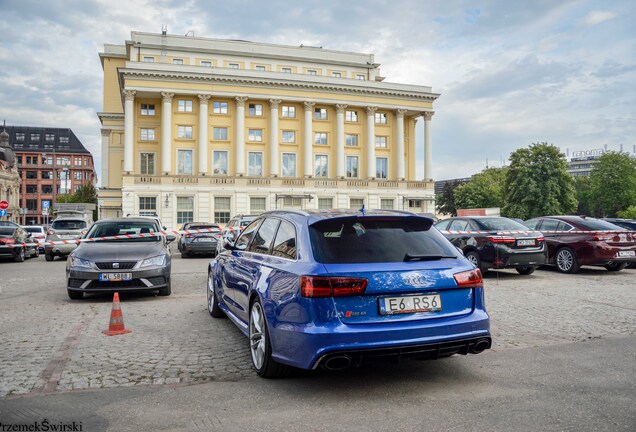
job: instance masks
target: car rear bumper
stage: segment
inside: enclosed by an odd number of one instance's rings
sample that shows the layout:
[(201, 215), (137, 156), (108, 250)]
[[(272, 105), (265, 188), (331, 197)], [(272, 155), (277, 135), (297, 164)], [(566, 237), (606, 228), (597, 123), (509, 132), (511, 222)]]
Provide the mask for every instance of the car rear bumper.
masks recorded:
[(611, 263), (636, 263), (636, 256), (620, 256), (619, 253), (624, 252), (635, 251), (636, 247), (632, 246), (618, 247), (600, 244), (594, 247), (586, 253), (577, 253), (577, 257), (580, 265), (605, 265)]
[(547, 258), (545, 249), (530, 252), (522, 251), (515, 251), (506, 247), (502, 247), (482, 252), (480, 255), (483, 267), (493, 268), (497, 269), (523, 267), (537, 267), (546, 264)]
[(18, 256), (20, 249), (19, 247), (9, 247), (2, 245), (0, 247), (0, 258), (12, 258)]
[(46, 245), (45, 248), (45, 252), (50, 253), (63, 255), (67, 255), (77, 248), (77, 244), (75, 243), (69, 243), (71, 244), (50, 245)]
[(202, 242), (196, 241), (198, 242), (190, 242), (182, 244), (182, 251), (195, 254), (200, 253), (212, 254), (216, 254), (217, 250), (217, 241), (206, 242)]

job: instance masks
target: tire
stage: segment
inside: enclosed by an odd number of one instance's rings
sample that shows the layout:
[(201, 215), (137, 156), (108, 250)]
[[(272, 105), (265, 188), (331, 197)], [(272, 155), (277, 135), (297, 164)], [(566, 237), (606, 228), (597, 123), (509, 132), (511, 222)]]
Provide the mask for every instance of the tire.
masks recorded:
[(212, 278), (211, 273), (208, 273), (207, 284), (207, 295), (208, 311), (211, 316), (215, 318), (221, 318), (225, 317), (225, 314), (218, 304), (218, 299), (215, 292), (214, 288), (214, 284)]
[(21, 247), (19, 253), (14, 257), (15, 262), (24, 262), (25, 260), (25, 248), (23, 247)]
[(259, 376), (267, 378), (283, 377), (288, 371), (289, 367), (273, 360), (271, 355), (272, 351), (266, 318), (260, 301), (257, 297), (251, 304), (249, 309), (248, 342), (253, 366)]
[(488, 269), (482, 267), (481, 259), (480, 258), (478, 253), (474, 251), (470, 251), (465, 254), (465, 257), (479, 269), (481, 270), (482, 274), (486, 272), (487, 270)]
[(34, 250), (33, 254), (31, 256), (35, 258), (39, 257), (40, 254), (39, 249), (37, 246)]
[(577, 273), (580, 267), (578, 260), (575, 253), (571, 248), (567, 247), (563, 247), (557, 251), (555, 259), (555, 263), (558, 271), (562, 273), (566, 273), (570, 274)]
[(167, 285), (165, 288), (159, 289), (158, 294), (160, 296), (170, 296), (171, 294), (171, 283), (169, 279)]
[(50, 262), (54, 260), (54, 255), (51, 253), (45, 251), (45, 260), (48, 262)]
[(529, 275), (533, 273), (536, 269), (535, 267), (517, 267), (516, 270), (520, 275)]
[(183, 251), (181, 253), (181, 258), (183, 259), (191, 257), (189, 256), (191, 255), (187, 252)]
[(611, 263), (604, 266), (608, 271), (610, 271), (615, 272), (620, 271), (627, 267), (627, 263)]
[(83, 292), (81, 292), (70, 290), (67, 289), (68, 297), (73, 300), (83, 299)]

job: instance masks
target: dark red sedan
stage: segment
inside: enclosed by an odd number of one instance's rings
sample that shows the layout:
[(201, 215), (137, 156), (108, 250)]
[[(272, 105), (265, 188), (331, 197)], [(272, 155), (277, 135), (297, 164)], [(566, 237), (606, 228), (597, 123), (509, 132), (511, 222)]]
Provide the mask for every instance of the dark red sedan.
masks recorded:
[(531, 229), (542, 231), (548, 247), (548, 264), (555, 265), (560, 272), (567, 273), (576, 273), (582, 265), (604, 266), (608, 271), (619, 271), (625, 268), (627, 264), (636, 262), (636, 232), (627, 230), (621, 227), (599, 219), (576, 216), (547, 216), (529, 220), (523, 223)]

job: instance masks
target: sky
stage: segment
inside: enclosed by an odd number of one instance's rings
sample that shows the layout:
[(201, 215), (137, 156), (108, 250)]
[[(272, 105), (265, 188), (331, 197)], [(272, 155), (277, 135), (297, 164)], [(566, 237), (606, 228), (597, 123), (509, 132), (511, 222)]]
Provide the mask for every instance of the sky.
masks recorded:
[[(433, 179), (438, 180), (467, 177), (490, 167), (505, 165), (511, 152), (540, 141), (558, 145), (563, 153), (604, 148), (636, 152), (636, 2), (632, 0), (579, 1), (521, 0), (464, 1), (454, 0), (322, 0), (318, 2), (301, 0), (207, 0), (62, 0), (56, 1), (0, 0), (0, 120), (9, 125), (71, 128), (93, 154), (98, 174), (100, 165), (101, 128), (96, 113), (102, 110), (103, 75), (98, 55), (106, 44), (124, 44), (132, 31), (160, 33), (165, 24), (169, 34), (184, 35), (191, 30), (196, 37), (238, 39), (276, 44), (321, 46), (326, 49), (372, 53), (387, 81), (428, 86), (441, 95), (434, 103), (435, 114), (431, 123), (433, 150)], [(418, 178), (423, 174), (422, 120), (416, 129)]]

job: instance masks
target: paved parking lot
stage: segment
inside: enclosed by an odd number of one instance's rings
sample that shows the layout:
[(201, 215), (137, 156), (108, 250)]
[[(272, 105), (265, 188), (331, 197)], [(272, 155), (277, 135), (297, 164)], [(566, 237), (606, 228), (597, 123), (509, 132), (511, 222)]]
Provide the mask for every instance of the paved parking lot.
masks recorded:
[[(112, 297), (108, 295), (72, 301), (66, 295), (63, 261), (45, 262), (42, 257), (21, 263), (6, 261), (0, 262), (0, 377), (0, 397), (27, 394), (44, 394), (68, 390), (173, 384), (181, 385), (210, 381), (228, 382), (255, 379), (250, 363), (246, 338), (227, 320), (214, 320), (207, 314), (205, 291), (207, 258), (181, 259), (178, 254), (173, 257), (173, 293), (169, 298), (150, 295), (123, 295), (121, 299), (125, 324), (133, 333), (115, 337), (106, 337), (100, 332), (108, 327)], [(564, 275), (550, 269), (535, 272), (532, 276), (522, 276), (513, 271), (490, 272), (486, 278), (487, 307), (491, 315), (495, 351), (546, 346), (614, 336), (636, 335), (636, 296), (634, 292), (636, 270), (629, 269), (616, 273), (589, 267), (574, 275)]]

